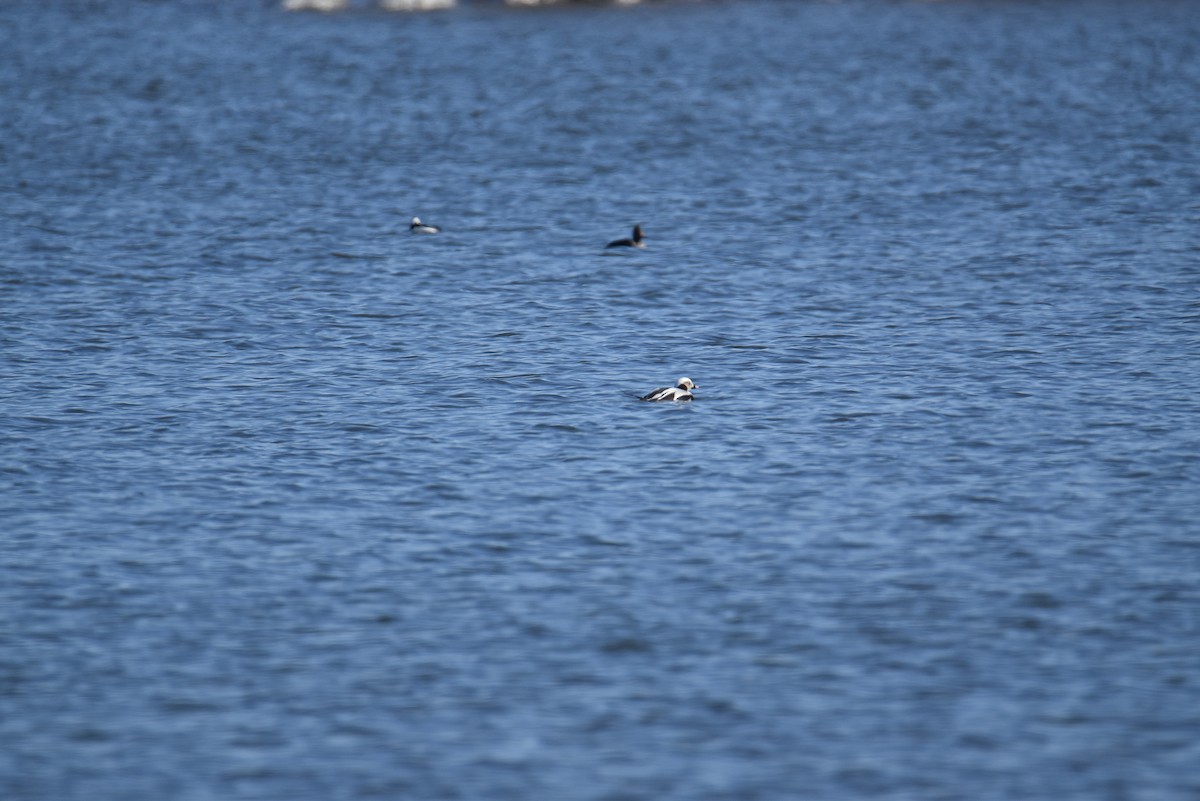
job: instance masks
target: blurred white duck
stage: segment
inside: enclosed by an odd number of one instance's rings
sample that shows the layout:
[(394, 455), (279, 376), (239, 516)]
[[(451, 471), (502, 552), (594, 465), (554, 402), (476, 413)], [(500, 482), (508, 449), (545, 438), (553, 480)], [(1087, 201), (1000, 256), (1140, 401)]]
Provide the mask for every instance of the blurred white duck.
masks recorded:
[(413, 216), (410, 226), (410, 233), (427, 234), (433, 234), (438, 233), (442, 230), (439, 226), (423, 223), (419, 217)]

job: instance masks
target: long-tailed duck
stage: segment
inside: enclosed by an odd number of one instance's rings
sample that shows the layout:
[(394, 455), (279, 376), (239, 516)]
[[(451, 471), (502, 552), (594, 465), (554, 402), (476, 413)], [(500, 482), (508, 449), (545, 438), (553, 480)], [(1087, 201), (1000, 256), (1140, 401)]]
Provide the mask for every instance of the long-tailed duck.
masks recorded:
[(440, 226), (422, 223), (419, 217), (414, 216), (410, 225), (410, 233), (431, 234), (439, 233), (441, 230)]
[(694, 399), (691, 390), (699, 388), (690, 378), (682, 377), (678, 380), (676, 387), (657, 388), (640, 399), (644, 401), (690, 401)]
[(606, 248), (624, 247), (645, 248), (644, 235), (640, 225), (633, 226), (632, 237), (613, 241), (607, 244)]

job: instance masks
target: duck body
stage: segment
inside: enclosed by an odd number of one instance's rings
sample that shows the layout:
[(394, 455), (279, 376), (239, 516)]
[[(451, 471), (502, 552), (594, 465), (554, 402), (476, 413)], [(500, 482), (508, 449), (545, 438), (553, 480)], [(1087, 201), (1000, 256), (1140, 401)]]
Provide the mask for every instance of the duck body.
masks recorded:
[(639, 399), (646, 401), (655, 402), (668, 401), (690, 401), (694, 399), (692, 390), (699, 387), (689, 378), (682, 376), (674, 387), (657, 388)]
[(606, 248), (629, 247), (636, 248), (645, 248), (643, 232), (639, 224), (634, 226), (631, 238), (614, 240), (606, 245)]
[(414, 216), (410, 225), (410, 232), (418, 234), (433, 234), (441, 232), (441, 227), (425, 223), (422, 223), (419, 217)]

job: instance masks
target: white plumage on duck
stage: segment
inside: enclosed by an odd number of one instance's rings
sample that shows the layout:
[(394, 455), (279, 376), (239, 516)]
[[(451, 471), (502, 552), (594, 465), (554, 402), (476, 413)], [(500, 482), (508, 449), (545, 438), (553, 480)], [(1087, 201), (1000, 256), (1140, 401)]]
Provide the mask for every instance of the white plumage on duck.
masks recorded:
[(682, 376), (674, 387), (657, 388), (640, 399), (644, 401), (689, 401), (693, 400), (692, 390), (700, 388), (689, 378)]

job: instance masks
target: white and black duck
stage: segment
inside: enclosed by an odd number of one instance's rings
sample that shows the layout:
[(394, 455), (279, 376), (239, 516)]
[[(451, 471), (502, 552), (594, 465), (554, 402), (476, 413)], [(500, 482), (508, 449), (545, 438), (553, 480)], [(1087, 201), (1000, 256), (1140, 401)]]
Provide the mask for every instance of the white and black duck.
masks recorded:
[(441, 232), (441, 228), (439, 226), (423, 223), (419, 217), (413, 216), (410, 226), (410, 232), (417, 234), (435, 234)]
[(689, 401), (693, 400), (692, 390), (699, 388), (690, 378), (681, 377), (674, 387), (657, 388), (640, 399), (644, 401)]

